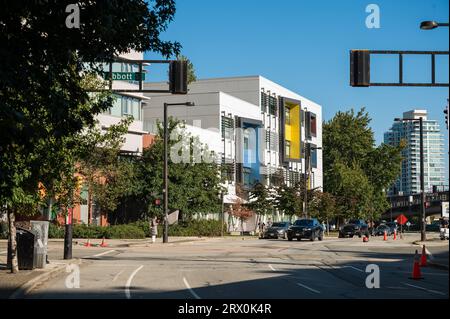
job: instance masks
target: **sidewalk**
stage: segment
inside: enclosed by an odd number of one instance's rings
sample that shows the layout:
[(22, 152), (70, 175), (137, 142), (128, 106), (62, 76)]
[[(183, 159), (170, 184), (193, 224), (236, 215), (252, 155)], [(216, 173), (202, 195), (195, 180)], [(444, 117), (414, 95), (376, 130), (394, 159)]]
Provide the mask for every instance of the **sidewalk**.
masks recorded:
[(27, 292), (43, 282), (50, 279), (64, 271), (68, 263), (73, 263), (73, 260), (67, 261), (58, 261), (50, 262), (44, 269), (22, 270), (15, 274), (10, 273), (10, 270), (6, 269), (6, 260), (0, 259), (0, 299), (19, 298), (27, 293)]
[[(77, 263), (81, 262), (80, 257), (75, 256), (84, 250), (83, 246), (87, 241), (87, 239), (73, 239), (74, 255), (74, 259), (70, 260), (62, 260), (62, 251), (64, 239), (49, 239), (48, 243), (50, 263), (43, 269), (25, 270), (21, 270), (16, 274), (12, 274), (6, 267), (6, 240), (0, 240), (0, 273), (0, 299), (19, 298), (38, 285), (65, 271), (67, 263)], [(107, 248), (142, 247), (155, 245), (160, 246), (164, 245), (161, 238), (157, 238), (154, 245), (149, 238), (144, 239), (106, 239)], [(205, 240), (205, 237), (169, 237), (169, 245), (179, 244), (189, 242)], [(90, 239), (92, 246), (99, 247), (103, 239)]]

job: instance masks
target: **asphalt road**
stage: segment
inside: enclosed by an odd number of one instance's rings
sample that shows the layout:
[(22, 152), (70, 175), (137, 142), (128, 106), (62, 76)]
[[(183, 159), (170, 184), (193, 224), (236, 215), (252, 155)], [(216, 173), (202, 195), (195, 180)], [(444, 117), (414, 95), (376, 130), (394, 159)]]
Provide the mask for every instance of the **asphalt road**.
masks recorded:
[[(244, 298), (271, 299), (276, 298), (416, 298), (449, 298), (448, 271), (429, 267), (422, 268), (423, 280), (411, 280), (414, 252), (420, 247), (399, 241), (384, 242), (379, 238), (371, 238), (370, 243), (362, 243), (360, 239), (326, 239), (321, 242), (251, 239), (218, 238), (201, 241), (144, 247), (116, 248), (91, 248), (77, 247), (74, 251), (74, 257), (81, 258), (79, 288), (68, 288), (66, 282), (73, 286), (73, 273), (64, 273), (54, 279), (44, 283), (29, 293), (27, 298), (179, 298), (183, 299)], [(370, 264), (376, 264), (380, 270), (380, 288), (368, 289), (366, 285), (366, 267)], [(448, 258), (448, 240), (444, 246), (427, 248), (433, 256)], [(62, 252), (55, 247), (50, 250), (50, 255)]]

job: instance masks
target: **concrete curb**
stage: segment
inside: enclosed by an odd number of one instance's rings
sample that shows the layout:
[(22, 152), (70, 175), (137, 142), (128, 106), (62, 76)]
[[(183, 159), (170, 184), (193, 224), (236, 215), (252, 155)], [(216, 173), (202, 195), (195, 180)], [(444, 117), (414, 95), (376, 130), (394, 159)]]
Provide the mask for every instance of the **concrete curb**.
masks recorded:
[(429, 241), (423, 242), (419, 240), (417, 240), (412, 242), (413, 245), (423, 246), (424, 245), (430, 247), (436, 247), (447, 246), (449, 245), (448, 241)]
[[(36, 277), (32, 279), (18, 288), (10, 295), (8, 299), (22, 299), (32, 290), (44, 282), (49, 280), (55, 277), (65, 270), (67, 265), (66, 263), (60, 263), (55, 268)], [(73, 259), (79, 264), (81, 264), (81, 259)]]

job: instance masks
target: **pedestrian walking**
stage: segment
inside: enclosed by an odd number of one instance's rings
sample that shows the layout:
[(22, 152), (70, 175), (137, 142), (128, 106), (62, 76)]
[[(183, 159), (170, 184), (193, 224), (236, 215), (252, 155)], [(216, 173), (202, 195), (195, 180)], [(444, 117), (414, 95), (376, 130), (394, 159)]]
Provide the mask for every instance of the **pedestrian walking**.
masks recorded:
[(258, 223), (259, 231), (259, 237), (261, 238), (265, 237), (264, 236), (265, 223), (261, 221)]
[(157, 232), (158, 232), (157, 228), (158, 224), (157, 219), (155, 216), (151, 221), (151, 229), (152, 243), (155, 243), (156, 241)]

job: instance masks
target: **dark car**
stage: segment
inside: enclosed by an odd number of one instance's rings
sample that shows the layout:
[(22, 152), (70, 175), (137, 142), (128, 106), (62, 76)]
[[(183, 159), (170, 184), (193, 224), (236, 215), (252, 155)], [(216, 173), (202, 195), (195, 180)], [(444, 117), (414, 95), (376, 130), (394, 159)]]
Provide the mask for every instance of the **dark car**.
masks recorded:
[(289, 227), (290, 227), (291, 223), (289, 222), (276, 222), (271, 225), (271, 226), (267, 228), (263, 235), (263, 238), (268, 239), (272, 238), (274, 239), (283, 238), (287, 238), (286, 232)]
[(431, 232), (439, 232), (440, 230), (440, 224), (439, 219), (438, 221), (434, 221), (430, 224), (427, 224), (426, 227), (426, 231)]
[(397, 233), (399, 232), (399, 228), (400, 228), (398, 224), (395, 222), (387, 222), (386, 225), (391, 229), (391, 233), (397, 232)]
[(356, 235), (356, 236), (361, 237), (364, 235), (368, 237), (369, 236), (369, 232), (368, 225), (362, 220), (350, 220), (348, 223), (340, 227), (338, 237), (341, 238), (349, 237), (351, 238)]
[(295, 221), (293, 225), (288, 228), (287, 233), (287, 237), (290, 242), (295, 238), (300, 241), (303, 237), (312, 241), (313, 241), (317, 238), (319, 241), (323, 240), (323, 226), (319, 223), (317, 219), (313, 218), (311, 219), (300, 219)]
[(374, 234), (376, 236), (383, 236), (386, 231), (387, 236), (389, 236), (393, 234), (393, 231), (391, 227), (390, 228), (387, 224), (383, 224), (381, 225), (380, 225), (375, 229)]

